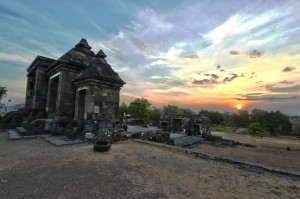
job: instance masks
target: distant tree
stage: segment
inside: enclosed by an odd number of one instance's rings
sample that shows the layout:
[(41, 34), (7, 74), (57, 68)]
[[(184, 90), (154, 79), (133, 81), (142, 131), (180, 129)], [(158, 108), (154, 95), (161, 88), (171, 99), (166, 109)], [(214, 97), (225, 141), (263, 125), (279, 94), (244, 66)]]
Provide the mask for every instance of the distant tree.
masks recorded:
[(154, 109), (150, 110), (150, 121), (152, 121), (154, 126), (157, 126), (159, 124), (159, 120), (161, 116), (161, 111), (158, 109), (154, 107), (152, 108)]
[(207, 116), (209, 115), (209, 111), (207, 110), (202, 109), (197, 113), (200, 114)]
[(251, 112), (250, 118), (251, 122), (252, 123), (259, 123), (262, 128), (266, 128), (267, 127), (268, 117), (269, 113), (266, 111), (258, 109), (253, 109)]
[(238, 121), (237, 126), (242, 127), (248, 127), (250, 120), (249, 112), (246, 110), (241, 110), (243, 111), (239, 111), (238, 117)]
[(182, 109), (175, 105), (168, 105), (163, 107), (163, 111), (164, 113), (168, 113), (174, 115), (182, 115), (184, 112)]
[(0, 104), (1, 106), (3, 102), (2, 101), (5, 96), (6, 96), (7, 92), (6, 87), (4, 87), (0, 86)]
[(296, 135), (300, 135), (300, 118), (299, 120), (296, 116), (293, 120), (292, 127), (293, 125), (293, 134)]
[(225, 126), (230, 126), (229, 121), (230, 113), (228, 112), (224, 112), (223, 115), (224, 121), (223, 122)]
[(150, 117), (150, 110), (151, 104), (147, 99), (143, 98), (137, 98), (133, 102), (132, 101), (128, 107), (128, 112), (133, 118), (142, 120), (146, 122), (148, 122)]
[(5, 105), (4, 101), (3, 103), (3, 98), (7, 95), (7, 91), (6, 87), (1, 87), (0, 85), (0, 108), (3, 108)]
[(227, 125), (233, 127), (239, 127), (239, 115), (235, 113), (233, 114), (229, 114), (227, 120)]
[(222, 113), (218, 112), (210, 112), (208, 116), (212, 123), (212, 124), (217, 125), (219, 125), (224, 122), (224, 117)]
[(119, 108), (120, 114), (122, 114), (126, 113), (127, 115), (128, 111), (128, 106), (123, 102), (121, 106)]
[(196, 115), (196, 113), (190, 109), (186, 108), (183, 108), (182, 111), (183, 111), (183, 115)]
[(292, 125), (287, 116), (283, 114), (279, 111), (273, 112), (272, 110), (269, 114), (268, 112), (267, 123), (266, 127), (268, 131), (269, 131), (271, 135), (275, 135), (277, 131), (279, 133), (290, 134), (292, 130)]
[(211, 122), (211, 124), (215, 125), (219, 125), (224, 122), (224, 117), (222, 113), (216, 111), (216, 112), (205, 110), (204, 111), (203, 109), (199, 111), (199, 114), (201, 114), (209, 118)]

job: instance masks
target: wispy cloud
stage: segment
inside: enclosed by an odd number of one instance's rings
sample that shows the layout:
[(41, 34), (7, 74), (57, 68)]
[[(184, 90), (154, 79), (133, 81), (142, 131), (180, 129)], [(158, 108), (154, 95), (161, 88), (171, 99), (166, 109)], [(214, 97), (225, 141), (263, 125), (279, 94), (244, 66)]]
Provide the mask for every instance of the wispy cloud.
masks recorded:
[(300, 85), (294, 85), (296, 86), (282, 87), (274, 87), (268, 88), (268, 90), (273, 92), (288, 93), (299, 93), (300, 95)]
[(255, 101), (283, 101), (296, 99), (300, 97), (299, 95), (295, 95), (281, 94), (262, 94), (260, 95), (243, 95), (243, 96), (239, 98), (234, 98), (237, 100)]
[(285, 84), (293, 84), (294, 82), (286, 80), (280, 82), (278, 83)]
[(32, 55), (25, 55), (13, 54), (9, 54), (4, 52), (0, 52), (0, 60), (9, 61), (21, 62), (29, 64), (32, 60)]
[(257, 50), (252, 50), (244, 52), (239, 52), (237, 51), (233, 50), (228, 52), (230, 53), (228, 54), (236, 56), (239, 55), (244, 55), (250, 58), (258, 58), (262, 56), (263, 54), (264, 53)]
[(296, 70), (296, 68), (291, 66), (287, 66), (281, 71), (284, 72), (290, 72)]

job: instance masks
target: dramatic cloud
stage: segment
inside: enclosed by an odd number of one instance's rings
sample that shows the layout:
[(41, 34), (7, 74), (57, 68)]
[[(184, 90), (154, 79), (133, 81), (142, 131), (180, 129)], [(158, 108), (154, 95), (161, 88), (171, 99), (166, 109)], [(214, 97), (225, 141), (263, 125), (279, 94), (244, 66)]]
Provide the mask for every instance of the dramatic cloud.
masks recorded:
[(294, 67), (289, 66), (285, 67), (282, 71), (283, 72), (290, 72), (295, 70), (297, 68)]
[(212, 79), (203, 79), (201, 80), (195, 80), (192, 82), (193, 84), (204, 85), (209, 84), (207, 85), (218, 84), (218, 82)]
[(230, 77), (226, 77), (223, 79), (223, 83), (231, 82), (232, 81), (238, 77), (239, 77), (237, 74), (233, 73), (229, 74), (233, 76)]
[(264, 107), (265, 100), (281, 100), (281, 108), (285, 99), (289, 103), (294, 99), (293, 103), (300, 107), (299, 103), (296, 98), (299, 93), (298, 87), (293, 85), (300, 85), (300, 71), (296, 68), (300, 64), (299, 31), (300, 17), (299, 13), (300, 7), (298, 0), (280, 1), (267, 0), (239, 1), (234, 0), (200, 1), (179, 1), (167, 0), (163, 1), (155, 0), (150, 2), (134, 0), (126, 2), (120, 1), (95, 2), (91, 4), (79, 1), (75, 4), (70, 1), (38, 1), (34, 3), (30, 1), (2, 1), (0, 8), (1, 27), (0, 46), (0, 74), (1, 84), (8, 85), (11, 94), (26, 95), (18, 90), (18, 86), (7, 80), (23, 78), (23, 85), (26, 85), (26, 69), (37, 54), (56, 59), (76, 44), (82, 37), (86, 38), (92, 48), (96, 53), (101, 47), (107, 55), (107, 60), (126, 83), (120, 93), (136, 97), (147, 97), (154, 105), (156, 100), (164, 99), (167, 104), (169, 99), (176, 101), (180, 100), (182, 104), (193, 104), (197, 103), (199, 107), (206, 103), (223, 103), (225, 108), (236, 102), (236, 93), (244, 92), (263, 93), (254, 95), (239, 96), (240, 100), (263, 100), (254, 104)]
[(239, 77), (238, 75), (234, 73), (232, 73), (228, 74), (232, 76), (228, 77), (226, 77), (222, 80), (221, 81), (217, 81), (220, 77), (219, 75), (215, 74), (203, 74), (203, 76), (208, 76), (212, 77), (209, 79), (195, 80), (194, 79), (193, 84), (203, 85), (208, 84), (208, 85), (217, 84), (223, 84), (231, 82), (235, 79)]

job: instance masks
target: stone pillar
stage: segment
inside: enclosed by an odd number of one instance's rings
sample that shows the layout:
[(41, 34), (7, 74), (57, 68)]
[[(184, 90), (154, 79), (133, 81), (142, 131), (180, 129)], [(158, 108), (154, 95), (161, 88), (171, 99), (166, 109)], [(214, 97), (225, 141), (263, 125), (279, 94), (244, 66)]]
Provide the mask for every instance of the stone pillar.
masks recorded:
[(33, 108), (33, 102), (34, 88), (35, 80), (35, 76), (27, 76), (27, 84), (26, 93), (25, 106), (25, 110), (28, 111)]
[(44, 70), (38, 67), (36, 70), (35, 77), (34, 95), (33, 98), (33, 107), (34, 109), (38, 109), (40, 111), (45, 111), (47, 98), (47, 85), (48, 83)]
[(50, 113), (57, 113), (57, 103), (59, 99), (58, 98), (59, 83), (60, 79), (60, 72), (53, 75), (51, 76), (48, 82), (48, 89), (47, 100), (46, 111)]

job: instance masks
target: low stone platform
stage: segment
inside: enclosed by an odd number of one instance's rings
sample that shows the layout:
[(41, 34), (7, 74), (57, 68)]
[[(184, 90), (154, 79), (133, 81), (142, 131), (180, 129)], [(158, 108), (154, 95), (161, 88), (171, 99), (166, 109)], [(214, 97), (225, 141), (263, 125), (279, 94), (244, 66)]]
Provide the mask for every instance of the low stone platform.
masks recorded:
[(21, 135), (14, 129), (12, 129), (8, 130), (9, 141), (10, 140), (17, 140), (22, 139)]
[(128, 125), (128, 128), (126, 133), (129, 135), (130, 135), (134, 134), (138, 132), (142, 133), (145, 132), (154, 131), (159, 130), (155, 127), (148, 127), (148, 128), (140, 126), (137, 125), (133, 126)]
[(49, 134), (45, 134), (31, 135), (24, 136), (20, 135), (19, 131), (15, 129), (9, 129), (8, 132), (8, 136), (9, 140), (13, 141), (17, 140), (26, 139), (34, 139), (39, 137), (44, 139), (48, 142), (56, 146), (60, 146), (78, 144), (86, 142), (80, 139), (73, 140), (68, 138), (65, 136), (53, 136)]
[(171, 139), (172, 143), (172, 145), (180, 147), (189, 147), (199, 143), (201, 143), (202, 139), (201, 137), (197, 136), (184, 136), (180, 137)]
[(9, 140), (15, 141), (13, 140), (28, 139), (34, 139), (38, 137), (36, 136), (44, 136), (40, 134), (41, 135), (31, 135), (23, 136), (15, 129), (9, 129), (8, 132), (8, 136)]
[(21, 135), (22, 135), (22, 136), (27, 134), (28, 132), (25, 128), (21, 127), (16, 127), (17, 132)]
[(65, 136), (56, 136), (48, 135), (44, 137), (45, 140), (50, 143), (56, 146), (61, 146), (77, 144), (83, 143), (86, 142), (80, 139), (77, 139), (73, 140), (68, 138)]

